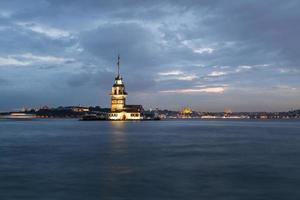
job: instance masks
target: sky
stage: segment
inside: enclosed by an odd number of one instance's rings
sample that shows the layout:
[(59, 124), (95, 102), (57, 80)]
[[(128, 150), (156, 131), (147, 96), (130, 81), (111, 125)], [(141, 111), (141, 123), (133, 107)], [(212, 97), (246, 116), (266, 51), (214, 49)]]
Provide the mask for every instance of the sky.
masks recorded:
[(109, 95), (116, 73), (117, 55), (121, 56), (120, 67), (128, 95), (127, 104), (141, 104), (146, 108), (154, 108), (178, 110), (186, 106), (198, 111), (222, 111), (226, 108), (236, 111), (284, 111), (300, 108), (300, 11), (300, 1), (296, 0), (251, 0), (235, 1), (187, 0), (181, 1), (147, 0), (143, 1), (127, 0), (118, 1), (84, 0), (25, 0), (0, 0), (0, 111), (14, 110), (24, 107), (38, 108), (44, 106), (88, 105), (110, 107), (110, 99)]

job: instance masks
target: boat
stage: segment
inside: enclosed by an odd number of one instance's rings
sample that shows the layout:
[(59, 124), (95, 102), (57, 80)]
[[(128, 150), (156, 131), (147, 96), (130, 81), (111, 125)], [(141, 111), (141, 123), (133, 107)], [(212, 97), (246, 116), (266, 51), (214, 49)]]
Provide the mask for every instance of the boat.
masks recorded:
[(32, 114), (22, 113), (9, 113), (11, 114), (1, 115), (0, 114), (0, 119), (5, 119), (20, 120), (27, 120), (36, 118), (36, 115)]

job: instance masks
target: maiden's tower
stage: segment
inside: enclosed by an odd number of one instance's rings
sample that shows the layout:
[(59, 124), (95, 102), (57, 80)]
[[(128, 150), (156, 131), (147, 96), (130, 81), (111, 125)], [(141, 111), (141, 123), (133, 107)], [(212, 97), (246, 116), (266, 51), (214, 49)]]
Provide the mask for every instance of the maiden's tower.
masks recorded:
[(115, 78), (110, 95), (111, 97), (111, 111), (107, 117), (111, 120), (139, 120), (143, 119), (142, 113), (144, 108), (140, 105), (126, 105), (126, 98), (128, 94), (127, 94), (123, 80), (120, 74), (120, 56), (118, 56), (117, 69), (117, 75)]

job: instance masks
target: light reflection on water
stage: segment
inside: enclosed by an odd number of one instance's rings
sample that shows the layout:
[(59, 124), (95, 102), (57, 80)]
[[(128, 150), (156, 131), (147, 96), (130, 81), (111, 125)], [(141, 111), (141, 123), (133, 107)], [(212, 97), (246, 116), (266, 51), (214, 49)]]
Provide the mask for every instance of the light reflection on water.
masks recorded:
[(126, 129), (126, 122), (122, 121), (112, 121), (111, 124), (111, 138), (110, 142), (111, 146), (111, 154), (112, 158), (111, 169), (112, 176), (117, 176), (121, 174), (127, 174), (132, 172), (133, 171), (129, 164), (130, 163), (125, 161), (129, 158), (128, 145)]
[(110, 121), (110, 131), (109, 149), (110, 147), (109, 154), (109, 158), (105, 163), (107, 171), (105, 175), (105, 181), (103, 185), (103, 191), (106, 196), (115, 196), (118, 190), (118, 186), (123, 179), (129, 176), (133, 173), (133, 169), (129, 161), (128, 142), (127, 138), (128, 136), (126, 130), (126, 122), (122, 121)]
[(126, 154), (127, 152), (127, 136), (125, 130), (125, 122), (123, 121), (112, 121), (111, 124), (111, 142), (112, 152), (114, 152), (117, 154)]

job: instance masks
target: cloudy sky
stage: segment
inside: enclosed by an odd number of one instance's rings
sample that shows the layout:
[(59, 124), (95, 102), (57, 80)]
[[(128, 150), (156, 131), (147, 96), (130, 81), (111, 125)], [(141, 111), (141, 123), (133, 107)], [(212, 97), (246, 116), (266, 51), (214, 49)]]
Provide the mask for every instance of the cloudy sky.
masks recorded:
[(121, 54), (121, 71), (129, 94), (128, 103), (142, 104), (147, 108), (165, 108), (177, 110), (184, 106), (189, 106), (198, 111), (222, 111), (226, 108), (230, 108), (234, 111), (281, 111), (300, 108), (300, 1), (296, 0), (258, 0), (228, 1), (194, 0), (174, 1), (152, 0), (146, 1), (52, 0), (22, 0), (0, 0), (0, 111), (28, 107), (71, 105), (99, 105), (103, 107), (109, 106), (109, 94), (116, 71), (117, 54)]

